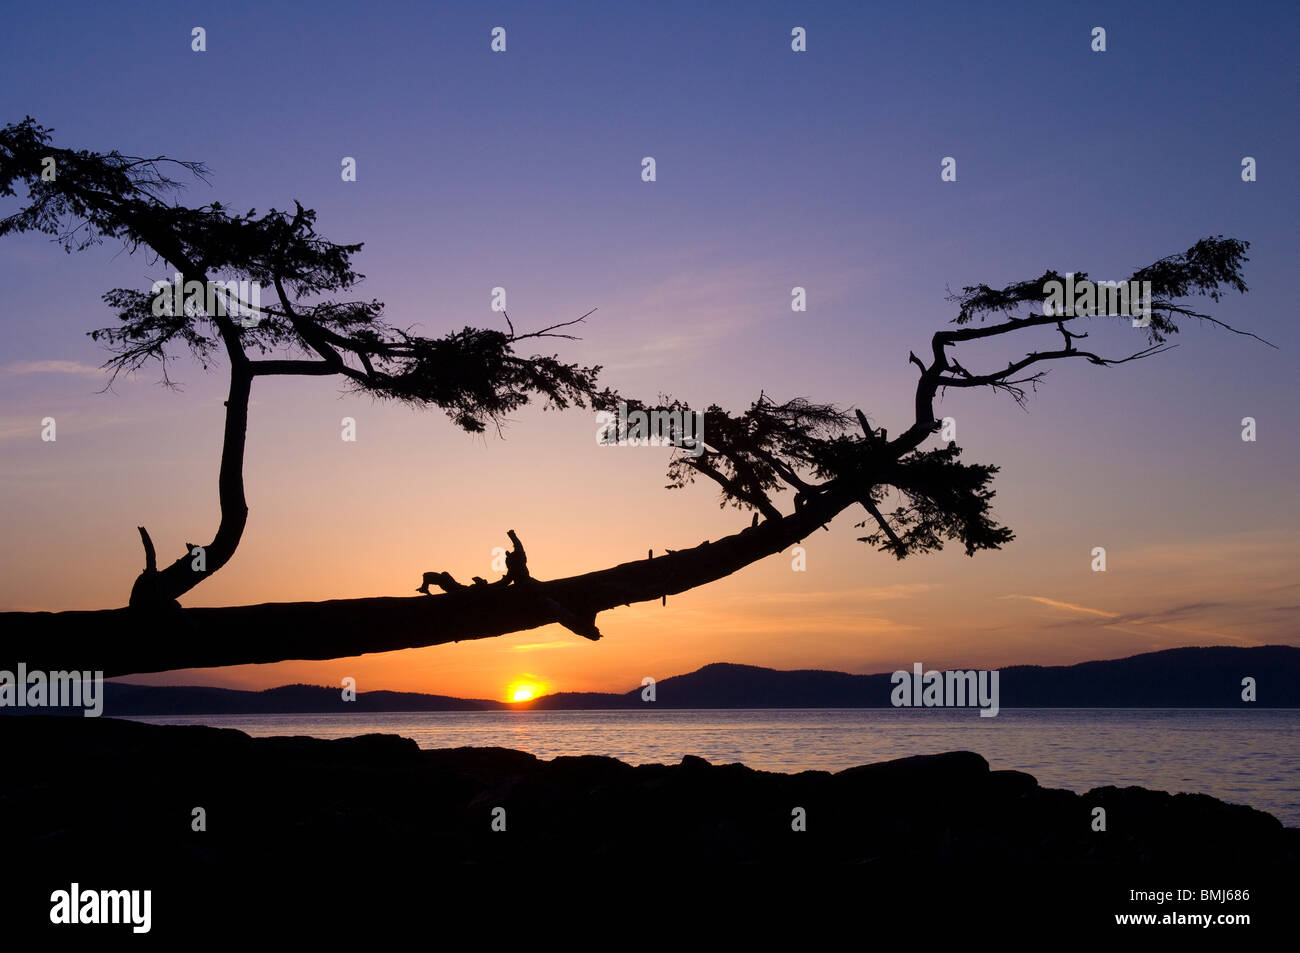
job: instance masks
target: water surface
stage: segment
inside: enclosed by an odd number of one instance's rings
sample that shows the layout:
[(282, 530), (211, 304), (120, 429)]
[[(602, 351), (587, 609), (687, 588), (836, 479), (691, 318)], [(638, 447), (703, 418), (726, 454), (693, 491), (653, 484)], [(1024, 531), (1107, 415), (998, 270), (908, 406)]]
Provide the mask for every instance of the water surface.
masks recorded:
[(789, 773), (810, 769), (833, 770), (906, 756), (964, 749), (981, 753), (995, 769), (1019, 769), (1035, 775), (1041, 785), (1083, 792), (1102, 785), (1135, 785), (1174, 792), (1198, 792), (1268, 811), (1289, 826), (1300, 826), (1300, 710), (1166, 710), (1004, 709), (994, 718), (980, 718), (973, 709), (733, 710), (646, 710), (622, 711), (546, 711), (170, 716), (142, 717), (135, 720), (161, 724), (206, 724), (237, 729), (254, 736), (293, 735), (336, 738), (379, 732), (412, 737), (421, 747), (496, 746), (524, 750), (546, 759), (560, 755), (603, 754), (632, 763), (675, 763), (688, 753), (716, 763), (741, 762), (756, 769)]

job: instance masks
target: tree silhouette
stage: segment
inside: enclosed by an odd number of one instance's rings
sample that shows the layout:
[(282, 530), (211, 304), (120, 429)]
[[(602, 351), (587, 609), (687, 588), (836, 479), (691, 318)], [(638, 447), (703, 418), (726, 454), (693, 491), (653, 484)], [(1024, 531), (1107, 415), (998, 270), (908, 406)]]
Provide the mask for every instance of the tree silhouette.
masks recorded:
[[(245, 281), (274, 290), (275, 304), (261, 308), (253, 321), (237, 320), (236, 313), (252, 303), (219, 295), (212, 313), (190, 302), (188, 307), (155, 307), (156, 294), (117, 288), (103, 296), (118, 312), (119, 325), (88, 332), (115, 354), (105, 365), (115, 376), (157, 361), (168, 384), (167, 364), (176, 349), (185, 349), (207, 369), (224, 351), (230, 378), (219, 480), (220, 523), (198, 569), (188, 542), (185, 555), (158, 571), (152, 541), (141, 526), (147, 566), (134, 583), (129, 603), (136, 606), (171, 602), (223, 567), (236, 552), (248, 515), (242, 476), (250, 394), (254, 379), (267, 376), (341, 376), (356, 389), (379, 397), (439, 407), (462, 429), (478, 433), (538, 396), (561, 408), (591, 400), (598, 369), (565, 364), (553, 357), (518, 357), (513, 346), (528, 339), (567, 336), (560, 331), (584, 318), (525, 334), (467, 327), (437, 340), (416, 336), (383, 322), (381, 301), (339, 300), (363, 277), (352, 268), (352, 257), (363, 246), (329, 243), (315, 231), (315, 212), (296, 203), (294, 212), (232, 214), (218, 202), (192, 209), (165, 201), (181, 187), (167, 172), (171, 165), (203, 178), (207, 169), (198, 163), (53, 148), (49, 132), (29, 117), (0, 131), (0, 196), (13, 196), (15, 183), (27, 185), (27, 204), (0, 222), (0, 235), (33, 230), (55, 235), (69, 253), (113, 237), (134, 250), (144, 247), (177, 270), (186, 282)], [(41, 175), (53, 158), (53, 180)]]
[[(900, 559), (958, 541), (968, 555), (1002, 546), (1014, 535), (991, 516), (995, 466), (963, 463), (957, 445), (922, 449), (940, 429), (933, 402), (948, 388), (991, 388), (1023, 404), (1051, 362), (1079, 358), (1099, 367), (1122, 364), (1165, 352), (1182, 319), (1195, 318), (1244, 334), (1178, 300), (1247, 290), (1242, 275), (1248, 242), (1212, 237), (1135, 272), (1131, 280), (1151, 283), (1147, 347), (1113, 359), (1079, 348), (1079, 322), (1098, 315), (1033, 313), (1057, 272), (1002, 287), (973, 286), (950, 298), (958, 308), (953, 327), (932, 335), (928, 360), (909, 354), (919, 371), (912, 421), (892, 440), (862, 413), (800, 399), (777, 403), (763, 394), (740, 416), (709, 406), (707, 441), (677, 428), (669, 484), (677, 488), (702, 476), (719, 485), (723, 504), (754, 512), (751, 525), (721, 540), (564, 579), (541, 581), (530, 576), (522, 543), (512, 531), (505, 577), (463, 585), (446, 572), (425, 572), (419, 595), (181, 610), (174, 600), (231, 559), (247, 519), (241, 466), (251, 383), (262, 375), (340, 375), (351, 386), (378, 396), (441, 408), (462, 428), (477, 433), (536, 397), (555, 405), (612, 410), (621, 397), (597, 386), (598, 367), (579, 367), (552, 357), (517, 357), (513, 345), (532, 338), (559, 337), (582, 318), (526, 334), (469, 328), (436, 340), (418, 337), (384, 323), (380, 302), (334, 300), (358, 281), (350, 260), (361, 245), (333, 245), (316, 235), (312, 210), (233, 215), (216, 203), (193, 210), (165, 201), (179, 186), (163, 172), (168, 163), (203, 176), (201, 164), (51, 148), (48, 131), (29, 118), (0, 130), (0, 196), (14, 196), (16, 182), (29, 190), (24, 207), (0, 222), (0, 234), (34, 230), (55, 235), (70, 252), (110, 237), (153, 252), (191, 280), (243, 278), (275, 289), (275, 301), (253, 325), (196, 308), (158, 315), (152, 294), (118, 288), (104, 297), (119, 313), (119, 326), (90, 332), (114, 351), (106, 366), (115, 374), (170, 359), (173, 348), (185, 347), (206, 366), (222, 350), (230, 363), (230, 386), (219, 485), (222, 521), (207, 551), (207, 572), (194, 571), (188, 554), (158, 571), (143, 527), (147, 563), (126, 608), (88, 612), (1, 613), (0, 661), (24, 659), (30, 667), (98, 669), (108, 675), (293, 659), (325, 659), (502, 635), (555, 622), (594, 640), (598, 612), (697, 588), (789, 547), (854, 505), (866, 511), (864, 542)], [(1057, 349), (1029, 351), (993, 371), (969, 371), (954, 353), (961, 344), (1035, 330), (1053, 327), (1062, 337)], [(690, 412), (683, 403), (664, 398), (655, 407), (626, 398), (627, 411)], [(42, 179), (43, 159), (56, 158), (57, 179)], [(778, 497), (789, 492), (793, 503), (783, 511)]]

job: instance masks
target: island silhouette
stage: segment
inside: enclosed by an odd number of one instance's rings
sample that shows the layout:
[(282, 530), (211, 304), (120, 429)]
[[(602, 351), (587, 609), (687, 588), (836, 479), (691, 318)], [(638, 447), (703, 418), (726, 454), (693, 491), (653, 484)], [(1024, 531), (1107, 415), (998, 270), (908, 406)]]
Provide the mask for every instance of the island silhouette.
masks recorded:
[[(518, 703), (386, 690), (359, 691), (347, 702), (338, 688), (298, 684), (255, 691), (206, 686), (157, 686), (108, 681), (104, 687), (104, 715), (123, 717), (170, 715), (545, 710), (836, 708), (891, 708), (891, 673), (864, 675), (818, 670), (785, 671), (750, 665), (714, 662), (691, 673), (664, 678), (656, 683), (655, 701), (647, 702), (640, 686), (625, 692), (556, 692)], [(1000, 669), (1002, 708), (1300, 708), (1300, 648), (1279, 645), (1250, 647), (1186, 647), (1066, 666), (1017, 665)], [(1241, 681), (1249, 676), (1259, 683), (1256, 702), (1242, 699)], [(58, 709), (0, 708), (0, 714), (52, 714)], [(81, 708), (68, 708), (65, 713), (81, 715)]]

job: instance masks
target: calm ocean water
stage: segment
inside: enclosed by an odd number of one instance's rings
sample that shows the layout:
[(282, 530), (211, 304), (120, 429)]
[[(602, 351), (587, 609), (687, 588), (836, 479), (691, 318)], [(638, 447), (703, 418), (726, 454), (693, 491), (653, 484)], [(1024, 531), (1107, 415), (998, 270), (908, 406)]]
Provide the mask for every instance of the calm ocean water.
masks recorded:
[(716, 763), (741, 762), (756, 769), (785, 772), (815, 769), (834, 771), (857, 765), (907, 756), (963, 749), (981, 753), (995, 769), (1019, 769), (1033, 774), (1043, 786), (1083, 791), (1102, 785), (1136, 785), (1173, 792), (1198, 792), (1268, 811), (1289, 826), (1300, 826), (1300, 710), (1002, 710), (996, 718), (979, 718), (974, 710), (659, 710), (631, 711), (386, 713), (237, 716), (161, 716), (136, 719), (157, 724), (202, 724), (239, 729), (253, 736), (294, 735), (335, 738), (371, 733), (393, 733), (414, 739), (421, 747), (496, 746), (525, 750), (545, 759), (561, 755), (601, 754), (633, 763), (675, 763), (688, 753)]

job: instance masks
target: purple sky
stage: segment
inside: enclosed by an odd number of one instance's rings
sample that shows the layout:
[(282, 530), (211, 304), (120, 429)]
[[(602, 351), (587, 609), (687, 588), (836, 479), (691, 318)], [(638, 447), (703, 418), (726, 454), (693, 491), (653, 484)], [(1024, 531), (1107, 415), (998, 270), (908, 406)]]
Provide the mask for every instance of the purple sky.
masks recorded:
[[(954, 314), (947, 289), (1028, 279), (1051, 267), (1113, 280), (1215, 233), (1250, 240), (1249, 294), (1207, 304), (1214, 314), (1279, 346), (1191, 324), (1168, 355), (1125, 367), (1058, 366), (1024, 413), (1005, 397), (967, 390), (944, 400), (968, 460), (999, 464), (997, 513), (1019, 536), (1005, 551), (967, 558), (956, 550), (899, 563), (856, 542), (855, 513), (807, 541), (808, 571), (793, 573), (788, 553), (676, 600), (608, 613), (596, 646), (555, 627), (494, 640), (358, 659), (172, 674), (156, 680), (260, 686), (305, 681), (498, 697), (521, 674), (558, 689), (623, 689), (715, 660), (866, 671), (926, 665), (1077, 661), (1185, 644), (1298, 643), (1297, 336), (1294, 315), (1297, 9), (1282, 2), (1241, 10), (1205, 4), (955, 7), (909, 4), (600, 4), (388, 5), (142, 4), (127, 12), (87, 3), (11, 9), (0, 42), (0, 123), (35, 116), (62, 146), (205, 160), (215, 173), (183, 199), (265, 209), (303, 201), (329, 239), (363, 242), (361, 295), (385, 300), (390, 321), (431, 334), (502, 323), (489, 308), (491, 288), (505, 286), (516, 327), (534, 328), (599, 308), (565, 358), (605, 365), (604, 380), (625, 393), (742, 409), (762, 391), (857, 406), (894, 432), (908, 424), (915, 372), (906, 357)], [(488, 576), (491, 550), (517, 529), (541, 578), (586, 571), (736, 531), (749, 517), (718, 509), (713, 489), (663, 490), (666, 450), (596, 447), (592, 415), (521, 412), (503, 439), (467, 437), (440, 416), (343, 396), (332, 379), (256, 383), (246, 473), (251, 522), (236, 560), (184, 601), (204, 605), (409, 593), (427, 568)], [(145, 288), (168, 269), (108, 245), (71, 257), (39, 235), (0, 241), (6, 310), (0, 330), (0, 608), (95, 608), (123, 604), (141, 560), (135, 525), (146, 524), (166, 556), (214, 529), (224, 373), (177, 362), (178, 394), (147, 372), (104, 393), (103, 354), (83, 333), (116, 320), (99, 296), (113, 286)], [(1136, 331), (1110, 321), (1089, 342), (1110, 355), (1140, 348)], [(1024, 352), (1018, 343), (961, 352), (966, 366), (994, 368)], [(357, 443), (339, 440), (342, 416), (357, 418)], [(1090, 571), (1092, 547), (1107, 547), (1108, 572)], [(790, 51), (792, 27), (807, 28), (808, 52)], [(942, 157), (957, 158), (957, 182), (940, 182)], [(807, 288), (808, 312), (790, 311), (794, 285)], [(507, 28), (507, 52), (489, 50), (492, 27)], [(1242, 157), (1257, 158), (1258, 182), (1241, 181)], [(342, 157), (357, 158), (357, 182), (340, 180)], [(57, 442), (39, 440), (44, 416), (57, 418)], [(641, 181), (641, 157), (656, 158), (657, 182)], [(190, 50), (193, 26), (205, 27), (208, 52)], [(1257, 418), (1258, 441), (1240, 440), (1244, 416)], [(1089, 49), (1094, 26), (1107, 29), (1107, 52)]]

